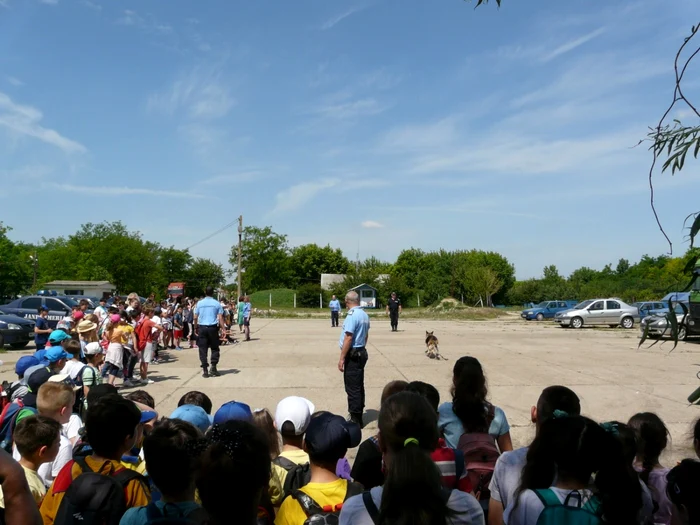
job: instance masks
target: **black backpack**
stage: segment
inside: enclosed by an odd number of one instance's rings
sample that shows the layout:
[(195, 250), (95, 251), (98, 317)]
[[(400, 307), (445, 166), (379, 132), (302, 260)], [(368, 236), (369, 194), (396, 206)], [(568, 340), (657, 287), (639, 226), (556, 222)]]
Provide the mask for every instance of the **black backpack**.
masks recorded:
[(297, 464), (290, 460), (281, 456), (279, 456), (273, 460), (273, 463), (285, 469), (287, 472), (282, 492), (282, 500), (299, 489), (309, 483), (311, 476), (310, 465), (308, 462), (303, 464)]
[(84, 416), (84, 400), (85, 400), (82, 376), (84, 371), (87, 369), (91, 369), (93, 376), (93, 381), (92, 386), (96, 385), (96, 370), (88, 365), (84, 365), (80, 370), (72, 382), (76, 386), (82, 387), (75, 392), (75, 401), (73, 407), (73, 413), (78, 414), (82, 419)]
[(194, 509), (185, 515), (177, 508), (177, 515), (165, 515), (158, 507), (154, 501), (146, 507), (147, 521), (147, 525), (197, 525), (208, 522), (208, 516), (205, 510), (201, 507)]
[[(344, 503), (337, 504), (333, 509), (329, 506), (322, 507), (307, 494), (297, 489), (292, 495), (298, 502), (308, 518), (304, 521), (304, 525), (338, 525), (340, 512)], [(362, 485), (358, 483), (348, 482), (346, 494), (343, 502), (347, 501), (350, 497), (362, 494), (364, 489)]]
[(84, 458), (77, 457), (72, 460), (80, 466), (82, 473), (72, 480), (59, 506), (54, 523), (64, 525), (118, 525), (127, 509), (125, 488), (131, 480), (142, 480), (143, 484), (147, 486), (145, 479), (137, 472), (126, 468), (116, 473), (109, 475), (94, 472), (87, 464)]

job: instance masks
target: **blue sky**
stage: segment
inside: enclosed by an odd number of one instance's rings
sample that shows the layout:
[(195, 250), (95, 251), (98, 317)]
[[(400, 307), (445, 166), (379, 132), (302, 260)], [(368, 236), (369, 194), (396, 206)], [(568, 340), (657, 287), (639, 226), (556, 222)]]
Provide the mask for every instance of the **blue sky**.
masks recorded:
[[(312, 242), (340, 247), (347, 254), (393, 260), (402, 248), (488, 249), (501, 252), (515, 264), (518, 278), (537, 276), (546, 264), (556, 264), (564, 274), (584, 265), (600, 268), (609, 262), (668, 251), (649, 210), (646, 172), (651, 158), (645, 147), (632, 148), (661, 114), (672, 97), (672, 61), (680, 41), (698, 20), (697, 0), (651, 1), (509, 0), (477, 9), (461, 0), (254, 1), (214, 0), (0, 0), (0, 220), (13, 227), (12, 238), (28, 241), (73, 233), (81, 223), (120, 219), (152, 240), (184, 249), (243, 214), (246, 224), (265, 225), (288, 235), (291, 245)], [(684, 216), (697, 209), (698, 165), (691, 163), (681, 175), (657, 177), (658, 209), (679, 253), (684, 250), (681, 227)], [(193, 254), (225, 262), (236, 231), (231, 229), (191, 249)], [(687, 89), (690, 94), (700, 89), (700, 75), (690, 70)], [(673, 115), (689, 120), (689, 114), (680, 110)]]

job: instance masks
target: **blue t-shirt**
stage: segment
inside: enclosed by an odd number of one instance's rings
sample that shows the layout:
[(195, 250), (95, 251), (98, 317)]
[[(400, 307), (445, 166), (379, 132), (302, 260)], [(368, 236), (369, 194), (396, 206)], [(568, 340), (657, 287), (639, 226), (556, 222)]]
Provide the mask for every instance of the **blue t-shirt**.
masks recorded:
[[(456, 449), (460, 438), (465, 432), (461, 421), (453, 411), (453, 406), (452, 402), (446, 402), (439, 406), (438, 412), (439, 412), (438, 426), (443, 435), (448, 446)], [(501, 436), (509, 432), (510, 428), (504, 412), (500, 407), (494, 406), (494, 418), (489, 428), (489, 434), (496, 440)], [(488, 407), (484, 406), (485, 411), (488, 411)]]
[(252, 306), (250, 302), (246, 302), (245, 304), (244, 302), (243, 313), (244, 318), (250, 318), (250, 317)]
[(353, 335), (351, 348), (361, 348), (365, 346), (370, 326), (369, 316), (359, 305), (348, 310), (339, 339), (339, 347), (342, 349), (346, 333), (350, 333)]
[(204, 326), (209, 326), (218, 325), (218, 315), (223, 315), (223, 308), (219, 302), (211, 297), (206, 297), (200, 300), (195, 307), (194, 314), (198, 316), (198, 324)]
[[(164, 516), (173, 517), (187, 517), (188, 514), (200, 508), (198, 504), (194, 502), (168, 503), (158, 500), (155, 504)], [(120, 521), (120, 525), (145, 525), (149, 522), (147, 512), (147, 507), (135, 507), (127, 510)]]
[(336, 300), (331, 300), (329, 303), (329, 307), (331, 311), (338, 312), (341, 310), (340, 300), (334, 299)]
[[(48, 341), (49, 335), (51, 334), (45, 333), (35, 334), (35, 345), (45, 345)], [(40, 316), (36, 318), (36, 328), (40, 330), (48, 330), (49, 326), (47, 320)]]

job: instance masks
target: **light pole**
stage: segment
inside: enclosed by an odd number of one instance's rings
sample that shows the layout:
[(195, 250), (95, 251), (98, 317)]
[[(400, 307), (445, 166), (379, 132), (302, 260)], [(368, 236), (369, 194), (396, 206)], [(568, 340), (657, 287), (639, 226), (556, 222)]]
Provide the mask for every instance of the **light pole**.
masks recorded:
[(34, 255), (30, 255), (30, 261), (32, 262), (33, 270), (33, 283), (32, 287), (33, 291), (35, 291), (37, 279), (37, 273), (38, 259), (36, 251), (35, 250)]

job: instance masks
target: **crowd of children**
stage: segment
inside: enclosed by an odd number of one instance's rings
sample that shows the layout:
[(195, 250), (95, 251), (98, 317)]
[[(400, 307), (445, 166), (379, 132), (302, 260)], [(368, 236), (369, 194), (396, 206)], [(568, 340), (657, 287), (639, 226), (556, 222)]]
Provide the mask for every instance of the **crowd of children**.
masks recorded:
[[(465, 355), (454, 364), (451, 399), (441, 404), (437, 388), (424, 382), (391, 381), (382, 391), (377, 433), (361, 443), (361, 426), (329, 411), (318, 411), (311, 401), (294, 395), (281, 400), (273, 412), (232, 400), (215, 410), (206, 393), (195, 391), (185, 394), (169, 417), (158, 417), (155, 399), (143, 389), (120, 395), (112, 379), (121, 373), (128, 378), (131, 365), (111, 345), (138, 346), (139, 331), (153, 335), (155, 310), (148, 304), (141, 310), (147, 321), (132, 329), (121, 313), (104, 330), (105, 338), (74, 338), (60, 329), (49, 334), (43, 354), (23, 357), (15, 364), (18, 380), (7, 391), (7, 403), (0, 418), (0, 492), (1, 519), (10, 524), (120, 523), (126, 525), (174, 522), (195, 524), (304, 525), (328, 523), (355, 524), (461, 524), (518, 525), (559, 524), (672, 525), (700, 524), (700, 463), (690, 458), (669, 469), (659, 462), (670, 435), (659, 415), (647, 412), (634, 415), (626, 424), (616, 421), (600, 423), (582, 415), (578, 395), (564, 385), (545, 388), (530, 411), (536, 437), (528, 447), (514, 450), (505, 411), (488, 401), (487, 380), (480, 362)], [(695, 427), (694, 446), (700, 456), (700, 422)], [(359, 446), (352, 469), (346, 457), (348, 450)], [(106, 357), (108, 380), (102, 381), (102, 363)], [(176, 328), (187, 322), (179, 316), (173, 321)], [(147, 360), (140, 377), (147, 378)]]

